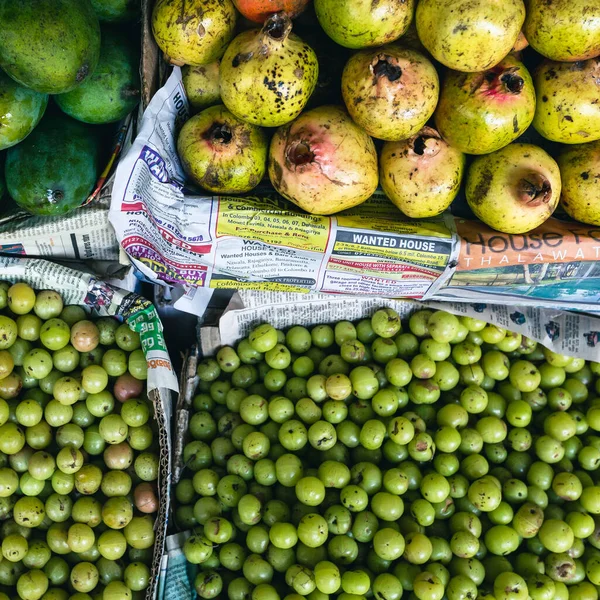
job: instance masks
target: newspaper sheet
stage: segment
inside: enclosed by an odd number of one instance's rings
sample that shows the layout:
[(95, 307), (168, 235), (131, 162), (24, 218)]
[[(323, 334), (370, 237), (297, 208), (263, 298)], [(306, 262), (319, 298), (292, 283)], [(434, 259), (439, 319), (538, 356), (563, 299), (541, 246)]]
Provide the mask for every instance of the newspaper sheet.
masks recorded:
[(497, 232), (480, 223), (456, 218), (456, 228), (460, 238), (460, 249), (457, 267), (453, 277), (436, 293), (436, 298), (461, 301), (485, 301), (492, 294), (495, 302), (509, 304), (527, 303), (532, 305), (553, 306), (592, 312), (600, 311), (600, 228), (579, 223), (562, 221), (552, 218), (529, 234), (511, 235)]
[[(306, 293), (322, 293), (464, 302), (493, 302), (501, 304), (523, 304), (554, 309), (566, 308), (589, 312), (600, 311), (600, 229), (553, 219), (530, 234), (512, 236), (493, 231), (480, 222), (454, 218), (450, 213), (426, 221), (412, 221), (395, 209), (380, 191), (360, 207), (329, 217), (303, 214), (268, 188), (259, 189), (244, 198), (203, 196), (189, 187), (175, 149), (178, 131), (190, 114), (179, 68), (175, 68), (164, 87), (154, 96), (142, 118), (139, 134), (118, 166), (109, 214), (121, 246), (137, 267), (152, 282), (181, 287), (185, 293), (194, 288), (219, 288)], [(194, 313), (196, 304), (182, 301), (181, 308)]]
[(89, 274), (74, 270), (59, 264), (42, 260), (6, 257), (0, 257), (0, 276), (3, 281), (24, 281), (36, 289), (54, 289), (60, 291), (65, 304), (75, 304), (86, 305), (104, 314), (122, 316), (133, 330), (140, 332), (143, 349), (148, 362), (148, 376), (147, 387), (149, 392), (160, 388), (178, 391), (178, 382), (172, 366), (166, 346), (159, 317), (153, 305), (149, 302), (136, 294), (121, 290)]
[(108, 210), (106, 206), (98, 205), (91, 205), (64, 216), (56, 217), (30, 217), (26, 219), (0, 224), (0, 253), (32, 257), (60, 258), (82, 260), (104, 260), (118, 262), (119, 258), (118, 243), (111, 225), (108, 221)]
[(231, 344), (248, 334), (251, 329), (261, 322), (269, 322), (280, 328), (285, 328), (295, 324), (308, 325), (345, 320), (356, 320), (369, 316), (377, 309), (386, 306), (394, 308), (403, 318), (420, 308), (427, 307), (446, 310), (455, 314), (471, 316), (524, 335), (559, 353), (579, 357), (600, 363), (600, 318), (570, 312), (532, 307), (513, 308), (501, 305), (437, 302), (433, 301), (423, 302), (377, 298), (317, 295), (308, 296), (289, 293), (265, 293), (242, 290), (219, 321), (218, 336), (214, 328), (201, 328), (203, 353), (211, 354), (217, 346)]

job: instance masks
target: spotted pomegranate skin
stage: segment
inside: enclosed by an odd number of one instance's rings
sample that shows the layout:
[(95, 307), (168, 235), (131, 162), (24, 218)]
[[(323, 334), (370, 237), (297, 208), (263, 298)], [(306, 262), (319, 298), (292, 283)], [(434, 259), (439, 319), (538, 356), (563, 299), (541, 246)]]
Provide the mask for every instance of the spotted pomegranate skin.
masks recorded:
[(272, 184), (280, 194), (309, 213), (321, 215), (333, 214), (362, 203), (376, 191), (378, 180), (377, 153), (372, 139), (354, 123), (342, 106), (322, 106), (306, 112), (293, 122), (278, 129), (271, 142), (268, 169)]
[(459, 191), (465, 168), (465, 158), (464, 154), (444, 141), (436, 130), (430, 127), (425, 127), (411, 138), (397, 142), (388, 142), (383, 146), (380, 159), (380, 180), (382, 188), (388, 197), (406, 216), (417, 219), (432, 217), (438, 215), (448, 208)]
[(466, 180), (465, 193), (469, 205), (478, 218), (492, 228), (505, 233), (517, 234), (529, 232), (543, 223), (552, 215), (558, 204), (561, 193), (561, 179), (558, 165), (543, 149), (531, 144), (513, 143), (495, 152), (475, 159), (471, 165)]
[(398, 141), (415, 135), (427, 122), (434, 112), (439, 97), (439, 81), (437, 73), (432, 63), (418, 51), (401, 47), (395, 43), (375, 49), (368, 49), (357, 52), (347, 62), (342, 77), (342, 94), (349, 113), (356, 123), (372, 136), (383, 140)]
[(446, 141), (463, 152), (478, 155), (493, 152), (509, 144), (522, 135), (532, 122), (535, 113), (536, 97), (533, 81), (531, 76), (523, 64), (513, 56), (509, 55), (500, 63), (491, 69), (476, 73), (464, 73), (449, 70), (442, 85), (440, 99), (435, 114), (436, 127)]

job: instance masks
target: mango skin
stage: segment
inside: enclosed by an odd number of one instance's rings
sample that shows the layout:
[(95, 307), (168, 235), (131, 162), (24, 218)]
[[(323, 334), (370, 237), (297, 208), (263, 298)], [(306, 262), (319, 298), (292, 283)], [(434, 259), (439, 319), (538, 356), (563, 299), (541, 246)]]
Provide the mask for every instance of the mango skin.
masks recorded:
[[(483, 71), (499, 63), (511, 50), (517, 39), (525, 18), (525, 8), (523, 0), (420, 0), (417, 6), (415, 17), (418, 35), (425, 48), (440, 62), (451, 69), (468, 72)], [(495, 36), (491, 31), (498, 32)]]
[(237, 12), (231, 0), (157, 0), (152, 13), (152, 30), (157, 44), (169, 62), (180, 66), (186, 65), (198, 66), (212, 62), (222, 56), (233, 37), (237, 18)]
[(561, 203), (566, 212), (575, 220), (591, 225), (600, 226), (600, 140), (589, 144), (575, 145), (564, 149), (557, 159), (561, 174), (563, 185)]
[(140, 96), (139, 53), (137, 47), (121, 30), (105, 28), (102, 33), (102, 42), (100, 60), (95, 71), (84, 83), (73, 90), (55, 97), (55, 101), (64, 112), (77, 120), (92, 124), (103, 124), (119, 121), (132, 111), (138, 103)]
[(600, 139), (600, 58), (594, 58), (586, 61), (571, 63), (563, 63), (546, 60), (539, 66), (534, 75), (534, 84), (536, 89), (537, 103), (533, 126), (542, 136), (552, 141), (568, 144), (580, 144)]
[(13, 146), (25, 139), (37, 125), (43, 116), (48, 103), (48, 96), (22, 86), (0, 71), (0, 151)]
[(317, 17), (325, 33), (339, 45), (354, 49), (378, 46), (389, 43), (397, 39), (408, 29), (413, 17), (415, 0), (379, 0), (375, 2), (371, 0), (315, 0), (314, 4)]
[(67, 92), (82, 83), (96, 69), (100, 52), (100, 29), (98, 19), (88, 0), (0, 0), (0, 67), (16, 81), (41, 93), (55, 94)]
[[(559, 202), (561, 190), (561, 181), (559, 168), (555, 161), (542, 149), (534, 145), (528, 144), (513, 143), (493, 153), (481, 156), (474, 160), (469, 169), (466, 180), (465, 193), (468, 204), (478, 218), (492, 228), (505, 233), (519, 234), (528, 232), (542, 224), (551, 216)], [(547, 202), (533, 206), (519, 198), (519, 182), (524, 176), (532, 181), (534, 173), (544, 177), (550, 184), (550, 193)]]
[(7, 188), (10, 195), (19, 206), (32, 214), (53, 216), (67, 213), (82, 204), (87, 198), (96, 183), (98, 158), (98, 142), (91, 128), (64, 115), (51, 111), (22, 143), (8, 150), (6, 154), (5, 174)]
[(524, 26), (524, 33), (531, 46), (539, 53), (553, 61), (569, 62), (583, 60), (600, 55), (600, 8), (596, 0), (554, 0), (550, 3), (546, 0), (527, 0), (527, 14)]
[(131, 21), (139, 18), (141, 11), (141, 4), (140, 0), (91, 0), (92, 5), (100, 21), (103, 22), (117, 23)]

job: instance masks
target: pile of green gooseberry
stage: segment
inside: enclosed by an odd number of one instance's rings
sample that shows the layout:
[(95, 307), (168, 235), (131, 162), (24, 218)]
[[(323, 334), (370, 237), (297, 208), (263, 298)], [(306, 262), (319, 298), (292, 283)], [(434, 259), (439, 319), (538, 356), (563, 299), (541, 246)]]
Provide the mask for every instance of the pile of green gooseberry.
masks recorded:
[(138, 334), (112, 317), (93, 319), (80, 306), (65, 306), (59, 293), (47, 289), (36, 293), (28, 284), (0, 284), (0, 600), (126, 600), (143, 597), (150, 583), (154, 538), (154, 514), (158, 508), (156, 485), (159, 472), (158, 437), (154, 429), (152, 405), (144, 392), (147, 369)]
[(198, 566), (194, 584), (199, 597), (235, 600), (328, 600), (400, 600), (597, 600), (600, 587), (600, 435), (600, 365), (556, 353), (523, 336), (473, 318), (423, 308), (403, 324), (397, 312), (386, 307), (357, 323), (291, 327), (286, 333), (262, 323), (234, 347), (224, 347), (198, 365), (199, 384), (183, 457), (187, 470), (175, 489), (177, 525), (192, 531), (183, 548), (188, 561)]

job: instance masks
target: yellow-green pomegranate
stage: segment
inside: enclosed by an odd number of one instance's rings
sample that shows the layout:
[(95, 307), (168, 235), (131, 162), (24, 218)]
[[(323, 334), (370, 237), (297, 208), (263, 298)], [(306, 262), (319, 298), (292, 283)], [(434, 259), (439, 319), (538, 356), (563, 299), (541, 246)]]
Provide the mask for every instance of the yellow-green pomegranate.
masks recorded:
[(539, 66), (534, 75), (534, 81), (537, 97), (537, 105), (533, 123), (536, 130), (543, 136), (552, 141), (568, 144), (586, 143), (600, 139), (600, 58), (572, 63), (563, 63), (546, 60)]
[(502, 148), (522, 135), (532, 122), (536, 105), (536, 97), (532, 78), (523, 64), (510, 54), (491, 70), (475, 73), (464, 73), (456, 71), (448, 71), (442, 85), (440, 99), (435, 114), (435, 122), (439, 131), (446, 141), (463, 152), (470, 154), (486, 154)]
[(445, 142), (436, 130), (425, 126), (417, 135), (399, 142), (388, 142), (384, 144), (380, 159), (380, 183), (387, 196), (406, 216), (417, 219), (426, 218), (438, 215), (448, 208), (458, 193), (464, 173), (465, 157), (463, 153)]
[(526, 37), (533, 48), (542, 55), (552, 60), (566, 62), (585, 60), (600, 55), (600, 6), (597, 0), (527, 0), (527, 14), (524, 27)]
[(561, 203), (566, 212), (573, 218), (584, 223), (600, 226), (600, 140), (589, 144), (575, 145), (564, 149), (557, 159), (560, 170), (563, 185), (561, 199)]
[(293, 33), (291, 19), (283, 13), (276, 13), (267, 19), (262, 29), (253, 29), (239, 34), (230, 44), (221, 62), (220, 71), (220, 89), (222, 101), (233, 114), (247, 122), (267, 127), (278, 127), (291, 121), (301, 113), (315, 88), (318, 77), (318, 60), (312, 48)]
[(271, 142), (268, 168), (271, 181), (275, 189), (283, 196), (309, 213), (323, 215), (333, 214), (362, 203), (375, 192), (378, 182), (377, 155), (373, 141), (364, 131), (355, 124), (342, 107), (334, 106), (322, 106), (306, 112), (293, 122), (277, 130)]
[(315, 0), (314, 4), (317, 17), (322, 28), (337, 44), (350, 48), (357, 49), (383, 45), (394, 41), (404, 34), (412, 20), (414, 10), (415, 0)]
[(561, 179), (558, 165), (545, 151), (535, 145), (527, 144), (513, 143), (493, 153), (479, 157), (472, 163), (467, 176), (465, 192), (468, 204), (478, 218), (492, 228), (505, 233), (519, 234), (528, 232), (542, 224), (552, 215), (559, 201), (561, 190)]
[(177, 150), (185, 172), (196, 183), (208, 190), (217, 193), (239, 193), (248, 192), (259, 184), (265, 174), (268, 146), (268, 139), (265, 132), (261, 128), (239, 120), (222, 105), (208, 108), (188, 120), (182, 128), (178, 138)]
[(179, 66), (186, 65), (198, 66), (212, 62), (222, 56), (233, 36), (237, 18), (237, 12), (231, 0), (157, 0), (152, 13), (152, 30), (157, 44), (164, 54), (167, 61)]
[(185, 65), (182, 69), (182, 79), (188, 100), (193, 110), (198, 111), (220, 103), (219, 76), (219, 70), (220, 62), (218, 60), (208, 64), (194, 67)]
[(496, 65), (511, 51), (518, 37), (525, 18), (525, 8), (523, 0), (419, 0), (415, 17), (418, 34), (423, 44), (438, 61), (454, 70), (470, 72), (483, 71)]
[(403, 140), (417, 133), (433, 114), (438, 100), (439, 90), (439, 81), (437, 73), (432, 63), (419, 52), (396, 45), (390, 45), (379, 48), (360, 51), (353, 55), (347, 63), (342, 76), (342, 93), (347, 109), (354, 121), (374, 137), (391, 141)]

